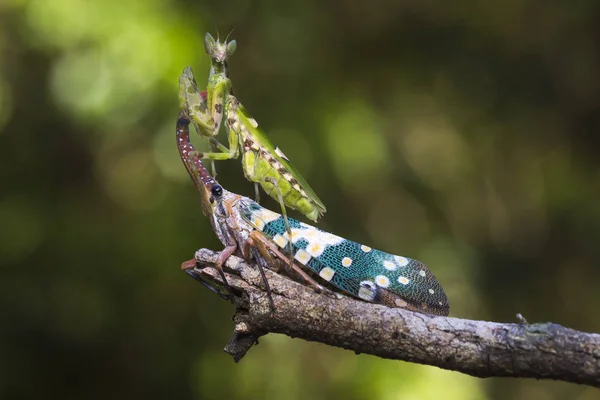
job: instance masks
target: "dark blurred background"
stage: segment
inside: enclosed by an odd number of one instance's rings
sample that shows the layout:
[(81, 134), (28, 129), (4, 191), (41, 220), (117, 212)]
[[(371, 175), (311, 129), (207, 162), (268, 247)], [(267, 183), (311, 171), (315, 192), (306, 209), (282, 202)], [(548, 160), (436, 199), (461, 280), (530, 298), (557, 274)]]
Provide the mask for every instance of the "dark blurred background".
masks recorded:
[[(177, 155), (174, 130), (178, 109), (178, 77), (185, 66), (192, 65), (200, 83), (206, 83), (209, 65), (201, 40), (206, 31), (237, 39), (239, 48), (229, 64), (237, 96), (304, 175), (329, 209), (319, 226), (347, 238), (427, 263), (445, 287), (455, 317), (513, 322), (520, 312), (531, 322), (551, 321), (584, 331), (600, 331), (600, 172), (600, 79), (600, 3), (593, 1), (470, 1), (458, 3), (387, 0), (371, 1), (334, 1), (2, 0), (0, 19), (0, 398), (104, 399), (108, 398), (353, 399), (593, 399), (600, 395), (596, 389), (558, 382), (509, 379), (478, 379), (437, 368), (390, 361), (276, 335), (267, 336), (237, 365), (222, 350), (232, 328), (233, 308), (178, 269), (199, 247), (222, 248), (202, 213), (194, 188)], [(219, 178), (226, 188), (252, 197), (252, 185), (244, 179), (239, 160), (218, 163)], [(263, 204), (278, 209), (270, 198)]]

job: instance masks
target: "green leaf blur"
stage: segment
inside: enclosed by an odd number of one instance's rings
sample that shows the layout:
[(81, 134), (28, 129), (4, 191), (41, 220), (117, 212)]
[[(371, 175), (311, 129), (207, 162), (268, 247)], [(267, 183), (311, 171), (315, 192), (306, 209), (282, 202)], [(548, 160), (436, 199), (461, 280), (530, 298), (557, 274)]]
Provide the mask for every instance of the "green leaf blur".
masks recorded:
[[(431, 367), (384, 360), (276, 335), (267, 336), (237, 365), (222, 350), (231, 330), (233, 308), (180, 271), (179, 265), (201, 247), (222, 248), (201, 212), (198, 196), (177, 154), (174, 131), (178, 104), (178, 77), (185, 66), (192, 65), (200, 84), (208, 75), (209, 62), (201, 40), (206, 31), (224, 36), (232, 30), (239, 46), (229, 65), (236, 94), (272, 139), (291, 159), (329, 209), (318, 226), (350, 239), (425, 262), (445, 287), (455, 317), (514, 322), (520, 312), (531, 322), (551, 321), (582, 330), (600, 332), (600, 109), (599, 59), (600, 5), (596, 2), (505, 2), (309, 1), (52, 0), (3, 0), (0, 6), (0, 380), (0, 398), (289, 399), (592, 399), (598, 392), (585, 386), (533, 380), (479, 379)], [(244, 179), (239, 161), (218, 162), (219, 181), (229, 189), (252, 197), (254, 188)], [(277, 210), (277, 203), (263, 196), (265, 206)]]

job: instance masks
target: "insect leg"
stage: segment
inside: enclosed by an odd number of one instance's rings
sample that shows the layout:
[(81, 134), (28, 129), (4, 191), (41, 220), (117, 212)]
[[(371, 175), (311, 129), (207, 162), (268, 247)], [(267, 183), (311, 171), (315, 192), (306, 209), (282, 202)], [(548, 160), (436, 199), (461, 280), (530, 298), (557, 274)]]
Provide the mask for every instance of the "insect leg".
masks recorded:
[(213, 177), (217, 178), (216, 177), (217, 175), (216, 166), (214, 160), (210, 160), (211, 170)]
[(215, 139), (211, 137), (211, 145), (215, 146), (216, 145), (219, 152), (204, 153), (196, 152), (194, 155), (202, 159), (219, 160), (223, 160), (234, 159), (239, 156), (239, 143), (240, 137), (239, 132), (233, 129), (228, 129), (229, 131), (228, 137), (229, 145), (229, 149), (221, 144)]
[(260, 204), (260, 197), (259, 184), (255, 182), (254, 184), (255, 194), (255, 201)]
[(198, 88), (191, 68), (187, 67), (184, 71), (179, 80), (179, 99), (180, 107), (188, 112), (195, 128), (200, 136), (211, 137), (219, 133), (214, 131), (214, 122), (207, 105), (205, 92), (200, 92)]
[[(186, 67), (179, 80), (179, 97), (180, 107), (187, 111), (194, 127), (197, 133), (202, 136), (210, 138), (217, 133), (213, 131), (214, 123), (213, 119), (208, 109), (207, 102), (207, 91), (200, 92), (193, 74), (191, 67)], [(216, 178), (216, 169), (214, 160), (211, 159), (211, 167), (212, 173)], [(211, 150), (216, 150), (211, 140)], [(228, 149), (223, 152), (230, 152)]]
[[(277, 193), (278, 201), (280, 205), (288, 236), (288, 242), (289, 258), (290, 268), (292, 268), (293, 258), (292, 234), (287, 215), (285, 205), (279, 186), (277, 180), (271, 177), (265, 177), (264, 180), (270, 182), (274, 187)], [(258, 185), (255, 182), (256, 190)]]
[(233, 298), (235, 297), (233, 290), (229, 284), (223, 270), (223, 266), (229, 257), (234, 254), (237, 248), (237, 245), (228, 245), (221, 251), (215, 263), (215, 267), (218, 271), (230, 296)]
[(214, 87), (212, 94), (212, 104), (210, 104), (210, 112), (214, 123), (213, 128), (213, 136), (217, 136), (219, 132), (223, 118), (224, 107), (228, 93), (228, 88), (227, 82), (223, 81), (217, 83)]
[(318, 283), (306, 273), (303, 269), (299, 267), (291, 260), (279, 251), (279, 250), (272, 242), (265, 238), (263, 234), (258, 231), (254, 231), (250, 233), (250, 237), (254, 239), (255, 243), (258, 242), (262, 243), (266, 249), (274, 254), (277, 258), (285, 263), (288, 263), (293, 271), (297, 274), (310, 286), (316, 291), (322, 293), (326, 293), (330, 292), (330, 291)]
[(274, 311), (275, 309), (274, 301), (273, 301), (270, 287), (263, 268), (263, 261), (265, 265), (272, 265), (274, 261), (273, 257), (265, 247), (263, 243), (254, 239), (251, 234), (248, 240), (245, 241), (242, 249), (242, 253), (248, 262), (251, 257), (251, 250), (254, 249), (259, 253), (262, 259), (258, 259), (255, 256), (255, 260), (262, 279), (265, 285), (265, 289), (269, 300), (271, 310)]
[(222, 153), (218, 152), (204, 153), (196, 151), (194, 152), (190, 152), (191, 156), (193, 157), (197, 157), (201, 159), (218, 160), (228, 160), (236, 157), (231, 154), (232, 153)]
[[(213, 178), (215, 178), (216, 180), (217, 174), (217, 173), (214, 159), (210, 159), (211, 170)], [(217, 150), (219, 150), (218, 146), (212, 141), (214, 140), (209, 140), (211, 150), (214, 152)]]
[[(226, 154), (230, 154), (230, 158), (236, 158), (236, 152), (231, 150), (222, 144), (216, 139), (213, 137), (209, 138), (209, 142), (214, 153), (207, 153), (210, 154), (217, 154), (221, 153)], [(210, 158), (211, 167), (213, 178), (217, 179), (216, 178), (217, 174), (215, 166), (214, 158)]]
[(228, 153), (231, 151), (212, 136), (209, 140), (216, 150), (218, 150), (223, 153)]

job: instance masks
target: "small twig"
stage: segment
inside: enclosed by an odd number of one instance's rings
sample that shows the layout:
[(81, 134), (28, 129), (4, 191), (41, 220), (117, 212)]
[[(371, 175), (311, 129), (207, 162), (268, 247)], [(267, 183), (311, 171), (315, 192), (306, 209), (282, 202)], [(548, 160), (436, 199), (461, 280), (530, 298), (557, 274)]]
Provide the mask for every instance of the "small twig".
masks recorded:
[[(227, 278), (236, 295), (233, 301), (237, 307), (234, 332), (225, 350), (238, 362), (261, 336), (267, 333), (280, 333), (385, 358), (431, 365), (480, 377), (523, 377), (560, 380), (600, 387), (600, 334), (579, 332), (553, 323), (527, 324), (525, 320), (518, 324), (468, 320), (448, 317), (432, 316), (360, 301), (343, 296), (337, 299), (316, 292), (271, 271), (265, 271), (270, 284), (276, 311), (271, 310), (257, 267), (236, 257), (230, 257), (225, 267), (234, 273), (228, 273)], [(204, 248), (196, 253), (197, 267), (186, 272), (216, 287), (223, 285), (218, 273), (213, 267), (218, 253)]]

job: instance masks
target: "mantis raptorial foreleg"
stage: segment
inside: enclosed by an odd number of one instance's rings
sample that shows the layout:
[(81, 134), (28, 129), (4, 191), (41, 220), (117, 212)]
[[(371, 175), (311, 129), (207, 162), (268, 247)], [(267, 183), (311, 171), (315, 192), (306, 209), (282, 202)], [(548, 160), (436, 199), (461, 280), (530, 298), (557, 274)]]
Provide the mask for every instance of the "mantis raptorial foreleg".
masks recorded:
[(225, 153), (229, 153), (231, 151), (226, 146), (222, 145), (219, 141), (214, 138), (210, 138), (209, 140), (212, 145), (214, 146), (213, 148), (218, 150), (221, 152)]
[(238, 158), (239, 154), (239, 149), (238, 145), (239, 137), (236, 131), (231, 130), (228, 135), (229, 139), (229, 150), (215, 139), (211, 137), (211, 144), (216, 145), (221, 152), (211, 152), (207, 153), (195, 152), (194, 156), (196, 156), (202, 159), (217, 160), (226, 160)]
[(187, 67), (184, 71), (179, 80), (179, 99), (180, 107), (188, 112), (191, 122), (198, 134), (207, 137), (212, 137), (219, 133), (214, 131), (214, 123), (213, 118), (207, 106), (206, 97), (206, 92), (201, 92), (198, 88), (191, 68)]
[(205, 153), (196, 151), (193, 155), (201, 159), (216, 160), (227, 160), (235, 158), (229, 153)]
[(213, 135), (216, 136), (219, 132), (223, 118), (224, 110), (225, 107), (224, 102), (226, 101), (228, 93), (230, 90), (231, 85), (229, 80), (222, 80), (217, 83), (213, 88), (212, 92), (208, 92), (207, 103), (210, 108), (209, 110), (211, 114), (214, 123), (212, 128), (213, 130)]
[[(182, 109), (186, 110), (190, 118), (192, 124), (199, 135), (210, 138), (210, 146), (213, 151), (217, 149), (224, 153), (230, 151), (220, 144), (217, 140), (212, 137), (214, 134), (213, 130), (214, 122), (212, 117), (207, 107), (206, 100), (206, 92), (200, 92), (193, 74), (191, 67), (186, 67), (179, 80), (179, 102)], [(214, 160), (210, 161), (212, 174), (216, 177), (216, 169)]]

